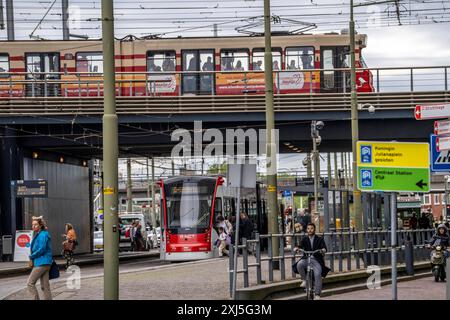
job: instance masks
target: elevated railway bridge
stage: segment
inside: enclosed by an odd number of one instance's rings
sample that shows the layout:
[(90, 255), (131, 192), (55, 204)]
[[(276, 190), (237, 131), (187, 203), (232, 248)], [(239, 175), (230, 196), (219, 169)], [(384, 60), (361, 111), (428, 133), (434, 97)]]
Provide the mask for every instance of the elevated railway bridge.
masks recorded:
[[(27, 214), (37, 215), (53, 211), (62, 222), (79, 216), (81, 211), (92, 212), (88, 199), (92, 199), (92, 169), (90, 159), (102, 157), (102, 126), (103, 98), (101, 73), (88, 78), (85, 74), (73, 73), (73, 80), (63, 81), (43, 75), (32, 79), (14, 76), (0, 78), (0, 131), (1, 137), (0, 172), (2, 179), (0, 183), (1, 234), (9, 234), (30, 220)], [(202, 129), (215, 128), (223, 130), (230, 128), (265, 129), (265, 106), (264, 89), (243, 86), (243, 90), (238, 94), (216, 94), (212, 92), (200, 95), (166, 94), (167, 80), (164, 76), (154, 77), (134, 77), (139, 80), (122, 80), (127, 75), (132, 76), (137, 74), (132, 72), (117, 77), (117, 111), (119, 118), (119, 151), (121, 157), (169, 156), (173, 147), (177, 142), (171, 140), (171, 133), (178, 128), (193, 130), (195, 121), (202, 121)], [(415, 121), (413, 109), (417, 105), (450, 103), (450, 94), (448, 82), (449, 66), (412, 68), (371, 68), (374, 92), (358, 92), (360, 139), (411, 141), (428, 141), (433, 128), (433, 121)], [(346, 85), (334, 92), (323, 92), (316, 90), (300, 93), (285, 93), (275, 90), (274, 106), (276, 126), (279, 130), (280, 153), (307, 152), (311, 149), (310, 124), (312, 120), (323, 120), (326, 126), (321, 130), (322, 142), (320, 146), (320, 152), (351, 151), (350, 94)], [(31, 180), (45, 177), (49, 182), (49, 192), (54, 198), (46, 200), (15, 200), (11, 194), (11, 180)], [(140, 80), (146, 90), (138, 92), (132, 90)], [(76, 192), (66, 192), (68, 184), (78, 186)], [(171, 79), (181, 77), (185, 72), (171, 72)], [(318, 69), (303, 72), (324, 73), (328, 70)], [(369, 112), (369, 106), (373, 106), (376, 112)], [(15, 215), (13, 206), (21, 214)], [(84, 214), (82, 219), (89, 219), (89, 215)], [(70, 93), (63, 88), (72, 87)], [(338, 71), (348, 73), (348, 68)], [(85, 243), (85, 251), (91, 244)]]

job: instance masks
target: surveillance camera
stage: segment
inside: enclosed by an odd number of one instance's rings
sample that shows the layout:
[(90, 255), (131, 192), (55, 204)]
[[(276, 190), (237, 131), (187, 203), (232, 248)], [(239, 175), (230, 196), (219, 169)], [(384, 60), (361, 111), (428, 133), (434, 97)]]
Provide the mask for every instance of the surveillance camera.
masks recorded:
[(316, 144), (319, 145), (321, 144), (321, 140), (322, 140), (321, 136), (317, 136), (316, 140)]
[(368, 109), (368, 110), (370, 114), (374, 114), (376, 110), (374, 106), (372, 105), (370, 105)]
[(306, 167), (308, 165), (309, 159), (310, 158), (306, 157), (302, 160), (303, 167), (304, 165)]
[(316, 129), (318, 130), (322, 130), (324, 126), (324, 122), (322, 121), (317, 121), (316, 124)]

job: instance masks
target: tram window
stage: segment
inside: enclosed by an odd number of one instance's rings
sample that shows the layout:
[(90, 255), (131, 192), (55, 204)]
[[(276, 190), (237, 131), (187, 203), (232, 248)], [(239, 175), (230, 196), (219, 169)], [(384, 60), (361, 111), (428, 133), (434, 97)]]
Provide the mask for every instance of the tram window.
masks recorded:
[(148, 51), (147, 54), (147, 71), (151, 72), (154, 71), (158, 72), (165, 71), (175, 71), (176, 62), (176, 58), (175, 51)]
[(221, 71), (249, 71), (249, 55), (248, 50), (223, 50), (221, 53)]
[(222, 199), (217, 197), (215, 199), (215, 205), (214, 210), (215, 218), (220, 215), (222, 215)]
[[(258, 71), (264, 71), (265, 67), (264, 56), (264, 49), (254, 49), (253, 53), (252, 62), (253, 70)], [(272, 48), (273, 62), (273, 71), (277, 71), (281, 70), (282, 63), (281, 58), (281, 49), (279, 50), (273, 50)]]
[(224, 216), (228, 218), (235, 215), (235, 212), (234, 207), (235, 209), (234, 203), (234, 199), (232, 198), (224, 198)]
[(314, 69), (314, 47), (293, 47), (286, 49), (286, 69), (291, 70), (303, 70)]
[(76, 68), (77, 72), (84, 72), (103, 73), (103, 57), (102, 52), (80, 52), (76, 54)]
[(9, 55), (7, 54), (0, 54), (0, 77), (8, 77), (9, 75), (2, 73), (6, 73), (9, 72)]

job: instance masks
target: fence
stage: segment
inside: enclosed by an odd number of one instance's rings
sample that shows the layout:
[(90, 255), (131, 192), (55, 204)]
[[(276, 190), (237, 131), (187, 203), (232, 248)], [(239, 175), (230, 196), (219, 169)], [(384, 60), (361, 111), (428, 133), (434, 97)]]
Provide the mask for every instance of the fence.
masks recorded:
[[(182, 95), (187, 94), (220, 95), (257, 93), (264, 94), (265, 90), (264, 71), (182, 71), (160, 72), (116, 72), (116, 95), (127, 97), (165, 95)], [(0, 97), (98, 97), (103, 96), (103, 74), (90, 72), (49, 72), (45, 73), (9, 72), (1, 72), (0, 77)], [(357, 84), (358, 90), (367, 92), (368, 88), (362, 89), (370, 80), (375, 93), (392, 92), (448, 91), (450, 66), (419, 67), (357, 68)], [(346, 68), (332, 69), (291, 70), (274, 71), (274, 86), (276, 94), (285, 93), (301, 93), (310, 95), (322, 92), (331, 92), (350, 93), (350, 69)], [(329, 84), (326, 80), (328, 75), (333, 75), (333, 85)], [(192, 84), (196, 84), (195, 89), (191, 88)], [(370, 73), (370, 77), (363, 74)]]
[[(294, 279), (298, 276), (293, 272), (291, 267), (301, 256), (296, 252), (292, 241), (299, 240), (304, 234), (291, 234), (272, 234), (264, 235), (256, 234), (254, 239), (242, 239), (242, 244), (238, 245), (238, 249), (243, 253), (239, 255), (238, 263), (242, 268), (237, 268), (236, 273), (243, 275), (243, 287), (247, 288), (253, 285), (260, 285), (267, 281), (274, 282), (276, 277), (279, 281)], [(336, 273), (363, 270), (372, 265), (391, 265), (391, 237), (390, 230), (375, 229), (364, 231), (341, 230), (317, 234), (323, 236), (328, 250), (325, 256), (325, 261), (331, 272)], [(414, 261), (423, 261), (429, 259), (429, 251), (425, 247), (426, 241), (432, 237), (436, 229), (422, 229), (420, 230), (397, 230), (397, 262), (402, 264), (405, 260), (405, 249), (408, 245), (412, 245), (414, 252)], [(229, 257), (230, 295), (232, 290), (232, 278), (235, 270), (233, 258), (235, 247), (230, 245)], [(279, 255), (275, 257), (271, 239), (277, 239), (280, 245)], [(261, 248), (262, 241), (267, 241), (267, 253), (263, 254)], [(250, 282), (250, 275), (254, 278), (254, 282)], [(285, 245), (290, 240), (292, 245)], [(274, 267), (277, 261), (279, 268)]]

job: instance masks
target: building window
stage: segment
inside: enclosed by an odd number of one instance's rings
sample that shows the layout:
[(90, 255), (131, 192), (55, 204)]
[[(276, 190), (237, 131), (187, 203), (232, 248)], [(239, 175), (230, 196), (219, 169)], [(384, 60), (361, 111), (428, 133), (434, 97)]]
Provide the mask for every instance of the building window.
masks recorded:
[(84, 72), (103, 73), (103, 59), (102, 52), (80, 52), (76, 54), (76, 68), (77, 72)]
[[(264, 60), (264, 49), (254, 49), (253, 54), (252, 60), (252, 64), (253, 70), (258, 71), (264, 71), (265, 67)], [(282, 69), (281, 53), (281, 49), (279, 50), (273, 50), (272, 48), (273, 62), (273, 71), (278, 71)]]
[(436, 205), (441, 204), (440, 197), (440, 195), (438, 194), (434, 194), (434, 204)]
[(221, 53), (221, 71), (249, 71), (249, 55), (248, 50), (223, 50)]
[(175, 51), (151, 51), (147, 53), (147, 71), (152, 72), (175, 71), (176, 61), (176, 56)]
[(303, 70), (314, 69), (314, 47), (293, 47), (286, 49), (286, 70)]
[(423, 194), (422, 200), (422, 204), (425, 205), (429, 205), (431, 204), (430, 199), (430, 195), (428, 194), (424, 195)]
[(9, 75), (5, 73), (9, 72), (9, 58), (8, 54), (0, 54), (0, 77), (9, 77)]

